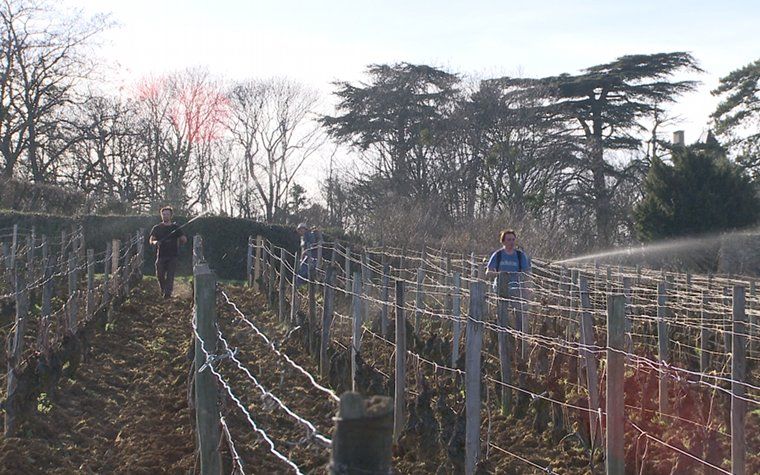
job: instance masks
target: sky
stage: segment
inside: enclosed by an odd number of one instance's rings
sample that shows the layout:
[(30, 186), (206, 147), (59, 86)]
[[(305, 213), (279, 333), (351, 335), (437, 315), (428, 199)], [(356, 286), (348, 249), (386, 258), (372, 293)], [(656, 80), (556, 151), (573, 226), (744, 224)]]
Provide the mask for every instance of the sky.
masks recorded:
[(198, 66), (228, 80), (282, 76), (295, 79), (321, 91), (329, 104), (333, 80), (361, 81), (368, 64), (405, 62), (433, 65), (468, 78), (510, 76), (537, 77), (577, 72), (586, 67), (604, 63), (626, 54), (690, 51), (706, 72), (687, 76), (702, 81), (697, 91), (683, 96), (671, 111), (681, 122), (664, 127), (664, 134), (683, 128), (690, 143), (705, 133), (717, 100), (709, 94), (722, 76), (760, 57), (760, 1), (670, 1), (526, 1), (380, 0), (240, 1), (162, 0), (61, 0), (65, 8), (80, 9), (85, 15), (108, 13), (115, 26), (104, 33), (98, 53), (113, 65), (112, 81), (128, 87), (142, 77), (172, 72)]

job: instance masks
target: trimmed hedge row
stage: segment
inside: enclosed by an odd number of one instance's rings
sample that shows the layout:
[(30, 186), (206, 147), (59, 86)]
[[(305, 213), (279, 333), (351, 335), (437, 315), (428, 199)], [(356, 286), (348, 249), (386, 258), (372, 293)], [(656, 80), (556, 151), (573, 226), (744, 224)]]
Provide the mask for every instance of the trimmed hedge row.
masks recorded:
[[(204, 253), (207, 260), (220, 278), (241, 280), (246, 278), (245, 266), (247, 254), (248, 236), (260, 234), (278, 246), (284, 247), (292, 252), (298, 248), (299, 237), (293, 228), (276, 225), (269, 225), (246, 219), (210, 216), (199, 218), (182, 229), (191, 240), (181, 249), (178, 274), (191, 274), (192, 248), (192, 236), (199, 234), (204, 238)], [(143, 229), (145, 237), (145, 274), (152, 274), (153, 261), (155, 260), (155, 249), (148, 244), (148, 235), (152, 227), (159, 222), (158, 216), (110, 216), (88, 215), (81, 217), (72, 217), (12, 211), (0, 211), (0, 229), (8, 229), (17, 223), (24, 233), (34, 226), (37, 236), (47, 235), (52, 242), (60, 241), (61, 230), (71, 231), (72, 227), (82, 224), (87, 248), (92, 248), (99, 252), (105, 249), (106, 243), (113, 239), (122, 239), (139, 229)], [(187, 224), (188, 218), (176, 216), (175, 221), (181, 225)], [(54, 247), (53, 252), (59, 252)]]

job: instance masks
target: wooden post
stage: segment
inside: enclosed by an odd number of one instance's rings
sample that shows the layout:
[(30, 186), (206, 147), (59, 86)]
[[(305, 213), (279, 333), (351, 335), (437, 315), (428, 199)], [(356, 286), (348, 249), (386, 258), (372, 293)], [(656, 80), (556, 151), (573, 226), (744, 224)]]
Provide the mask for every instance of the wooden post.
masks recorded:
[(701, 306), (700, 343), (700, 371), (703, 375), (707, 372), (710, 360), (708, 340), (709, 338), (709, 332), (708, 328), (709, 322), (709, 317), (707, 313), (707, 307), (709, 302), (708, 297), (709, 291), (706, 290), (702, 292)]
[(34, 284), (35, 280), (35, 252), (36, 240), (34, 228), (33, 227), (31, 233), (27, 237), (27, 261), (26, 265), (27, 269), (27, 280), (30, 284)]
[(316, 290), (317, 286), (316, 279), (316, 263), (314, 259), (308, 259), (308, 277), (309, 279), (308, 286), (308, 348), (310, 354), (315, 355), (316, 351), (315, 333), (316, 329), (316, 310), (317, 306), (316, 299)]
[(625, 359), (623, 353), (625, 349), (625, 297), (621, 295), (609, 295), (607, 306), (607, 326), (608, 330), (607, 343), (607, 362), (606, 403), (607, 422), (606, 427), (606, 455), (605, 466), (607, 475), (624, 475), (625, 471), (624, 454), (624, 435), (625, 431), (624, 412), (624, 387)]
[(321, 231), (317, 231), (318, 240), (317, 243), (317, 260), (316, 265), (319, 270), (323, 269), (323, 252), (324, 244), (323, 235)]
[(267, 281), (267, 289), (268, 301), (271, 306), (274, 302), (274, 287), (276, 276), (276, 270), (274, 264), (274, 246), (272, 243), (268, 243), (266, 259), (267, 263), (268, 274)]
[(126, 297), (129, 294), (130, 286), (131, 264), (133, 248), (132, 242), (128, 240), (126, 242), (124, 260), (122, 270), (123, 274), (121, 283), (123, 287), (122, 291), (122, 295)]
[(205, 262), (203, 247), (203, 240), (201, 235), (197, 234), (193, 236), (193, 243), (192, 264), (194, 268), (196, 264), (197, 265)]
[(260, 290), (260, 280), (262, 273), (262, 269), (261, 265), (263, 241), (262, 237), (258, 234), (256, 237), (254, 266), (253, 283), (254, 291), (258, 293)]
[(395, 341), (396, 345), (395, 364), (394, 412), (394, 441), (397, 442), (405, 425), (404, 410), (405, 412), (406, 352), (406, 329), (405, 306), (405, 288), (403, 279), (400, 279), (395, 282)]
[(329, 265), (326, 270), (323, 298), (323, 307), (321, 331), (320, 352), (320, 374), (322, 378), (327, 378), (329, 371), (329, 364), (328, 351), (330, 340), (331, 327), (334, 313), (334, 288), (336, 277), (336, 270), (334, 266)]
[(280, 322), (285, 322), (285, 296), (287, 279), (286, 278), (286, 263), (285, 261), (286, 253), (284, 248), (280, 248), (280, 255), (279, 260), (280, 266), (278, 286), (278, 317)]
[(335, 429), (332, 441), (332, 458), (329, 468), (330, 475), (357, 474), (387, 474), (392, 472), (392, 435), (394, 416), (393, 404), (391, 398), (380, 396), (375, 396), (365, 401), (363, 397), (355, 392), (348, 392), (341, 395), (338, 415), (335, 419)]
[(353, 391), (357, 391), (356, 384), (356, 371), (357, 367), (356, 360), (357, 353), (361, 351), (362, 308), (362, 302), (361, 295), (362, 289), (360, 272), (355, 272), (353, 276), (352, 295), (352, 335), (351, 358), (351, 382)]
[(298, 312), (300, 305), (300, 296), (298, 289), (299, 256), (299, 252), (297, 250), (294, 254), (294, 260), (291, 293), (291, 308), (290, 317), (291, 325), (296, 326), (298, 323)]
[(112, 263), (112, 243), (107, 241), (104, 262), (104, 268), (103, 291), (102, 304), (106, 309), (106, 315), (110, 320), (110, 310), (111, 284), (110, 280)]
[(216, 324), (216, 278), (206, 263), (199, 263), (194, 268), (194, 278), (195, 316), (198, 335), (195, 339), (195, 360), (194, 364), (195, 378), (195, 391), (196, 423), (200, 461), (200, 473), (205, 474), (221, 474), (221, 460), (219, 452), (220, 426), (216, 378), (208, 368), (198, 371), (207, 363), (204, 350), (210, 354), (214, 353), (217, 347), (218, 336)]
[(589, 409), (593, 411), (589, 414), (590, 432), (590, 437), (593, 444), (597, 446), (601, 445), (601, 421), (599, 421), (597, 409), (600, 409), (599, 382), (596, 358), (591, 348), (596, 346), (596, 339), (593, 325), (592, 308), (590, 301), (589, 294), (588, 281), (586, 277), (580, 276), (579, 284), (582, 309), (580, 313), (580, 317), (581, 355), (584, 359), (586, 370), (586, 379), (587, 389), (589, 393)]
[(746, 452), (745, 419), (747, 405), (744, 399), (745, 395), (746, 369), (746, 335), (747, 331), (745, 307), (745, 288), (739, 285), (733, 286), (732, 327), (732, 376), (731, 389), (732, 393), (731, 402), (731, 446), (732, 474), (744, 475), (746, 470)]
[(453, 336), (452, 341), (451, 366), (455, 368), (459, 357), (459, 348), (461, 337), (461, 272), (454, 272), (453, 277), (452, 311), (451, 315), (453, 320), (452, 329)]
[(659, 411), (664, 414), (669, 414), (669, 400), (668, 396), (669, 392), (668, 375), (666, 374), (666, 364), (669, 363), (669, 328), (666, 319), (666, 281), (660, 281), (658, 284), (658, 300), (657, 315), (658, 343), (660, 367), (659, 382)]
[(42, 249), (43, 257), (42, 261), (43, 279), (43, 283), (40, 314), (40, 333), (38, 339), (40, 351), (45, 351), (49, 346), (49, 338), (50, 318), (52, 311), (52, 300), (54, 288), (54, 281), (52, 277), (54, 270), (53, 260), (50, 255), (49, 245), (47, 237), (43, 235), (42, 240)]
[(388, 316), (389, 312), (390, 284), (390, 267), (387, 261), (387, 255), (382, 255), (382, 269), (381, 297), (382, 303), (380, 319), (381, 334), (382, 334), (384, 338), (388, 338), (389, 334), (389, 322)]
[(69, 297), (68, 314), (68, 328), (72, 335), (77, 333), (78, 319), (78, 289), (77, 291), (78, 277), (76, 256), (76, 252), (73, 250), (69, 253), (68, 268), (68, 293)]
[(424, 293), (423, 286), (425, 274), (424, 268), (420, 267), (417, 271), (416, 289), (415, 296), (415, 311), (414, 330), (418, 335), (420, 332), (421, 317), (424, 310), (425, 303), (424, 302)]
[[(730, 330), (731, 326), (731, 322), (729, 322), (728, 317), (724, 311), (722, 314), (723, 328), (724, 350), (727, 357), (732, 353), (732, 336)], [(724, 306), (729, 307), (731, 304), (731, 288), (728, 286), (723, 286), (723, 302)]]
[(346, 246), (345, 249), (345, 266), (344, 270), (345, 288), (346, 294), (350, 294), (352, 287), (352, 283), (351, 276), (352, 278), (351, 267), (351, 252), (350, 247)]
[(10, 252), (10, 256), (9, 269), (11, 269), (12, 273), (15, 273), (16, 267), (16, 263), (18, 248), (18, 224), (14, 224), (12, 232), (12, 239)]
[(632, 335), (632, 319), (631, 315), (632, 301), (632, 278), (625, 276), (622, 281), (623, 285), (623, 293), (625, 297), (626, 307), (626, 320), (625, 324), (626, 334), (626, 347), (630, 352), (633, 348)]
[[(501, 382), (509, 385), (513, 385), (512, 370), (512, 355), (514, 350), (513, 345), (514, 339), (511, 334), (507, 331), (511, 326), (508, 319), (510, 293), (509, 284), (509, 274), (501, 272), (497, 276), (497, 322), (500, 327), (506, 329), (498, 331), (498, 349), (499, 353)], [(512, 413), (513, 406), (512, 399), (512, 389), (507, 386), (501, 386), (500, 391), (501, 409), (503, 414), (507, 415)]]
[[(752, 313), (750, 316), (750, 344), (748, 348), (749, 356), (752, 357), (758, 350), (758, 339), (760, 336), (757, 329), (759, 324), (757, 313)], [(757, 299), (756, 290), (756, 282), (752, 279), (750, 282), (750, 303), (747, 308), (757, 311), (760, 311), (760, 307), (756, 307), (755, 304)]]
[(89, 321), (94, 314), (94, 268), (95, 264), (94, 251), (93, 249), (87, 249), (87, 285), (86, 308), (86, 319)]
[[(29, 306), (29, 293), (26, 279), (23, 273), (19, 271), (19, 265), (14, 261), (13, 273), (15, 277), (14, 288), (15, 308), (15, 331), (8, 343), (7, 378), (7, 387), (5, 407), (5, 421), (4, 434), (6, 438), (14, 436), (17, 426), (17, 416), (19, 412), (19, 405), (16, 398), (16, 391), (18, 387), (18, 378), (17, 371), (23, 353)], [(14, 233), (18, 227), (14, 225)]]
[(481, 396), (481, 356), (483, 333), (483, 311), (485, 300), (484, 282), (475, 282), (471, 284), (470, 291), (471, 296), (469, 318), (467, 324), (466, 339), (465, 410), (466, 414), (465, 441), (465, 474), (473, 475), (480, 457), (480, 418)]
[(118, 297), (120, 289), (119, 282), (119, 269), (121, 245), (121, 241), (116, 239), (112, 240), (111, 266), (110, 270), (113, 276), (112, 283), (113, 281), (112, 288), (113, 291), (112, 294), (113, 297)]
[(253, 236), (248, 236), (248, 243), (246, 261), (246, 280), (248, 287), (252, 286), (253, 282), (253, 273), (254, 240)]
[(362, 254), (361, 269), (362, 287), (363, 291), (362, 306), (362, 321), (369, 321), (369, 306), (370, 308), (369, 296), (371, 280), (370, 274), (369, 259), (367, 252), (366, 251)]

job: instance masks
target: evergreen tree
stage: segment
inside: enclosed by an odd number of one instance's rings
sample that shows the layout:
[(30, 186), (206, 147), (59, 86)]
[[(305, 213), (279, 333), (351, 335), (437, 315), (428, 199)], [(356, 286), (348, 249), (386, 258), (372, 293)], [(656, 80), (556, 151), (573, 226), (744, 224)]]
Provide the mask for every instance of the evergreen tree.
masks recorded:
[(686, 147), (674, 147), (671, 165), (658, 158), (653, 158), (652, 165), (644, 182), (644, 198), (635, 209), (636, 225), (642, 240), (653, 240), (678, 236), (687, 236), (742, 228), (757, 222), (760, 215), (760, 198), (750, 179), (739, 166), (727, 159), (725, 152), (710, 134), (706, 144), (697, 144)]

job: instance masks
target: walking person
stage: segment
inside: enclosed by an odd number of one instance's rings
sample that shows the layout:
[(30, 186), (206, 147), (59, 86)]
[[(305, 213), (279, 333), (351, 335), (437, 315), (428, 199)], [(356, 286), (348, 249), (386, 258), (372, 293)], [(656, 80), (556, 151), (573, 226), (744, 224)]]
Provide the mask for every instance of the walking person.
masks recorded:
[[(522, 329), (524, 307), (530, 296), (528, 287), (531, 273), (531, 259), (526, 253), (516, 248), (517, 240), (515, 231), (511, 229), (500, 231), (499, 239), (503, 247), (494, 252), (488, 261), (486, 268), (486, 277), (496, 276), (500, 273), (506, 273), (508, 277), (508, 286), (509, 290), (508, 305), (515, 310), (517, 328)], [(496, 279), (493, 284), (496, 286)]]
[(173, 215), (173, 210), (170, 206), (166, 206), (160, 209), (161, 222), (153, 227), (150, 234), (149, 243), (157, 247), (155, 264), (156, 270), (156, 276), (164, 299), (169, 299), (172, 295), (174, 278), (177, 266), (179, 246), (187, 243), (187, 238), (184, 234), (180, 226), (172, 221)]

